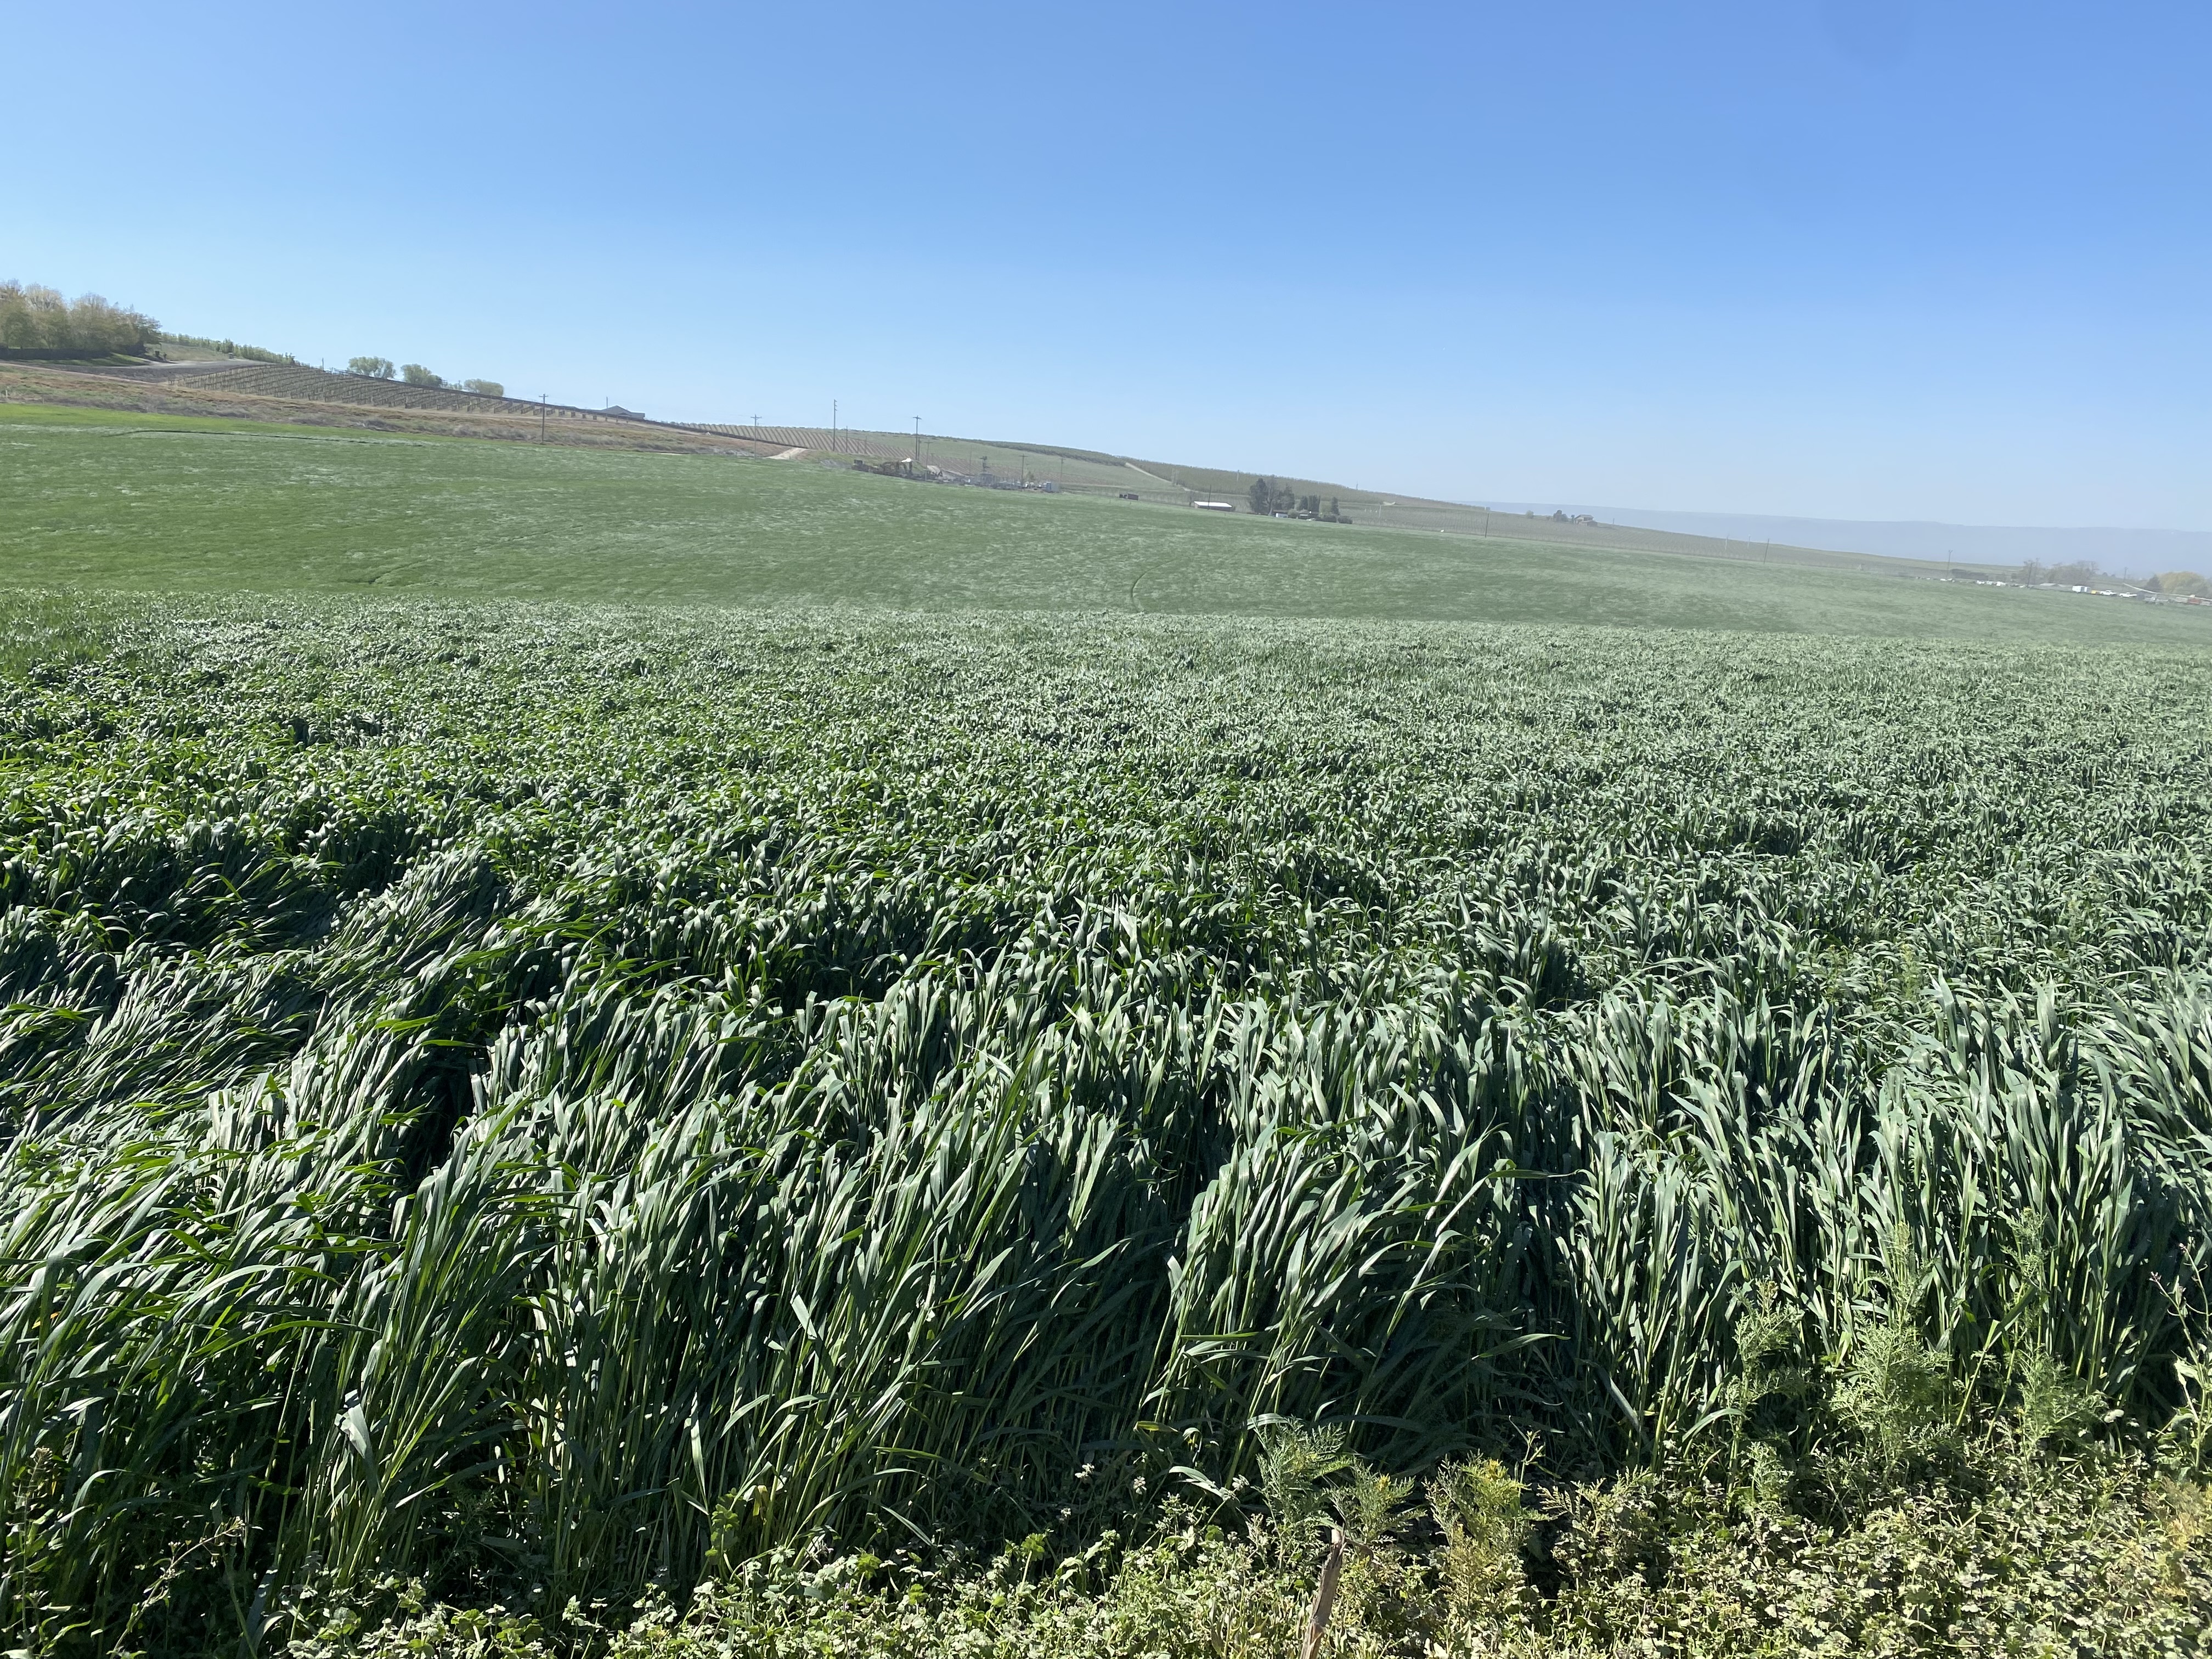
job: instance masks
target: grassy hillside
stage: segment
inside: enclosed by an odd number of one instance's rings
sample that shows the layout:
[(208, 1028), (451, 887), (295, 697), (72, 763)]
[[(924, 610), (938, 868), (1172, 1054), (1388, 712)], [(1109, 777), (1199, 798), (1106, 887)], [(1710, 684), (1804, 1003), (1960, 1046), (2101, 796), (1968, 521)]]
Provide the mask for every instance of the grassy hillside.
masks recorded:
[[(101, 374), (0, 364), (0, 404), (38, 404), (244, 418), (267, 422), (537, 441), (542, 434), (565, 446), (772, 455), (801, 452), (807, 459), (911, 457), (959, 472), (1050, 482), (1066, 493), (1181, 507), (1199, 497), (1244, 503), (1249, 474), (1140, 460), (1062, 445), (844, 428), (715, 424), (678, 426), (607, 417), (597, 411), (479, 398), (453, 391), (362, 380), (295, 365), (247, 364), (210, 374), (174, 374), (157, 366)], [(1462, 537), (1507, 537), (1540, 545), (1718, 558), (1745, 563), (1895, 575), (2003, 574), (1995, 568), (1844, 552), (1609, 524), (1570, 524), (1540, 517), (1494, 514), (1483, 507), (1350, 489), (1334, 483), (1279, 477), (1279, 484), (1337, 503), (1359, 525)]]
[(713, 605), (833, 604), (927, 610), (1024, 609), (1545, 623), (2106, 642), (2212, 645), (2212, 614), (2074, 596), (1487, 539), (1198, 514), (1184, 508), (934, 488), (801, 463), (354, 434), (16, 405), (0, 410), (0, 558), (18, 584), (156, 589), (337, 592)]
[[(1278, 475), (1275, 482), (1297, 493), (1334, 501), (1358, 525), (1465, 537), (1505, 537), (1540, 545), (1710, 557), (1738, 562), (1885, 574), (1974, 576), (2003, 574), (1995, 567), (1864, 554), (1611, 524), (1567, 523), (1534, 515), (1495, 514), (1481, 507)], [(1224, 501), (1243, 512), (1253, 474), (1122, 457), (1058, 445), (921, 434), (920, 447), (923, 461), (970, 473), (989, 471), (1002, 478), (1050, 480), (1065, 491), (1182, 507), (1195, 498)], [(786, 427), (714, 426), (706, 429), (780, 449), (802, 446), (817, 453), (905, 458), (917, 450), (915, 434)]]
[[(398, 401), (346, 403), (236, 391), (228, 385), (232, 371), (167, 378), (84, 371), (47, 364), (0, 363), (0, 413), (15, 421), (62, 420), (99, 423), (111, 416), (156, 416), (163, 422), (234, 421), (252, 426), (478, 438), (576, 447), (726, 453), (757, 449), (734, 439), (644, 422), (610, 419), (598, 414), (457, 397), (401, 404)], [(289, 369), (267, 371), (280, 377), (301, 373), (321, 381), (370, 386), (382, 384)]]

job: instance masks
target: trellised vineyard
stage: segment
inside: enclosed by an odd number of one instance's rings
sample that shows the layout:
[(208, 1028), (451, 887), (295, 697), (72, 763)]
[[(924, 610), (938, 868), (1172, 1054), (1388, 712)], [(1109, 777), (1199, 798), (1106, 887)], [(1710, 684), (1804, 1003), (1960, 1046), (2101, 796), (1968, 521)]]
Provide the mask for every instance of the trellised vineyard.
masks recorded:
[[(1705, 1455), (1750, 1470), (1802, 1463), (1830, 1422), (1891, 1428), (2028, 1412), (2038, 1435), (2200, 1449), (2212, 1192), (2212, 682), (2198, 653), (1463, 626), (691, 612), (199, 599), (102, 605), (73, 655), (26, 643), (0, 708), (0, 1112), (7, 1295), (0, 1308), (0, 1626), (12, 1648), (205, 1651), (307, 1631), (301, 1601), (417, 1578), (436, 1601), (561, 1609), (674, 1595), (784, 1547), (891, 1554), (1032, 1538), (1056, 1560), (1163, 1495), (1218, 1518), (1254, 1502), (1276, 1425), (1340, 1429), (1372, 1468), (1414, 1474), (1486, 1454), (1588, 1479)], [(1905, 1401), (1823, 1417), (1805, 1379), (1850, 1374)]]

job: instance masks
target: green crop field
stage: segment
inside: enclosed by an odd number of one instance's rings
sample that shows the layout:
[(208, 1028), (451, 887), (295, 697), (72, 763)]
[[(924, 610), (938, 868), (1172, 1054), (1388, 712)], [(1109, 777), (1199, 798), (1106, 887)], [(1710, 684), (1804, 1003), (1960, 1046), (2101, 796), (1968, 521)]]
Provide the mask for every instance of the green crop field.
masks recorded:
[(14, 583), (222, 592), (258, 589), (713, 605), (830, 604), (919, 609), (1035, 609), (1551, 623), (2212, 646), (2212, 612), (2075, 596), (1465, 538), (1200, 514), (1188, 509), (939, 488), (819, 467), (708, 455), (593, 453), (549, 446), (263, 430), (132, 415), (15, 407), (0, 412), (0, 568)]
[(955, 491), (769, 461), (257, 432), (9, 410), (1, 443), (0, 822), (0, 1648), (59, 1654), (1278, 1656), (1320, 1615), (1328, 1654), (2182, 1653), (2212, 1632), (2212, 617), (2176, 608)]

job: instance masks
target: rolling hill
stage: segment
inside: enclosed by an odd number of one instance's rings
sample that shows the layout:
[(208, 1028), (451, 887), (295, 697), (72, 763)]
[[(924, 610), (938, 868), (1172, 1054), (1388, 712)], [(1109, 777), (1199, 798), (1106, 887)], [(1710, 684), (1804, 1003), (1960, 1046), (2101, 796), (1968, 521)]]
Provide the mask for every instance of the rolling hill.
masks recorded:
[(1487, 538), (1208, 514), (1087, 495), (951, 489), (857, 472), (846, 462), (765, 461), (708, 434), (605, 425), (603, 446), (467, 441), (451, 435), (16, 404), (0, 407), (0, 560), (15, 586), (208, 591), (314, 592), (750, 606), (810, 604), (916, 610), (1068, 611), (1718, 628), (1746, 631), (2212, 645), (2212, 611), (1858, 573), (1542, 542), (1513, 527)]
[[(1185, 507), (1198, 498), (1226, 501), (1243, 512), (1251, 475), (1033, 441), (791, 426), (664, 422), (599, 410), (364, 379), (300, 365), (217, 361), (70, 369), (56, 365), (0, 364), (0, 399), (326, 425), (637, 448), (722, 451), (801, 459), (845, 457), (900, 460), (920, 452), (923, 463), (1008, 482), (1049, 482), (1056, 493)], [(1859, 574), (1950, 574), (1943, 562), (1616, 524), (1571, 522), (1409, 495), (1358, 489), (1326, 480), (1278, 477), (1288, 490), (1334, 501), (1358, 526), (1426, 535), (1499, 539), (1553, 548), (1675, 555)], [(1958, 574), (1994, 575), (1996, 568), (1960, 562)]]

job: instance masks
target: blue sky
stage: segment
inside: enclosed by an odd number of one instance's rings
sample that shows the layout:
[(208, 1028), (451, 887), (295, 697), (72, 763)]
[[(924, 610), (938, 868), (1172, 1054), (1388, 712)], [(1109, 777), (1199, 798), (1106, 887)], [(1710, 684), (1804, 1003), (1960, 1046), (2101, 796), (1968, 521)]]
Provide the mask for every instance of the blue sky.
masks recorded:
[(0, 199), (0, 273), (137, 303), (176, 328), (225, 334), (333, 362), (368, 351), (574, 402), (617, 401), (665, 416), (826, 422), (835, 398), (849, 424), (1048, 441), (1441, 495), (1875, 519), (2212, 527), (2212, 7), (2176, 4), (1776, 0), (1747, 3), (997, 6), (111, 5), (90, 14), (7, 3), (10, 150)]

